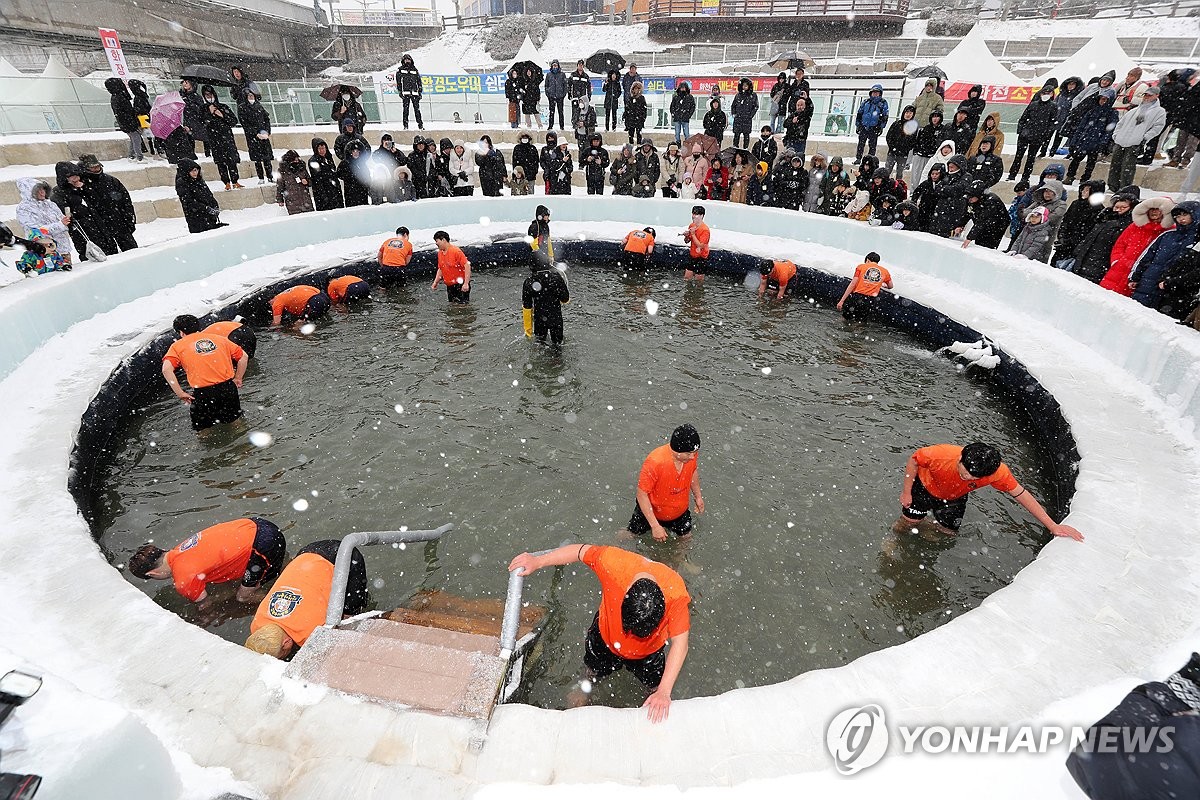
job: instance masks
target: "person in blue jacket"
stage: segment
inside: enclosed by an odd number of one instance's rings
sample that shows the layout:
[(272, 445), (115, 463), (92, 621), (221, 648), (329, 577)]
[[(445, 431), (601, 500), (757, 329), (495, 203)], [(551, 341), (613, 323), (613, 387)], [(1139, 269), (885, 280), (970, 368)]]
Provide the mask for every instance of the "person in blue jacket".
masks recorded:
[(1183, 255), (1184, 251), (1196, 244), (1200, 227), (1197, 223), (1200, 212), (1200, 201), (1182, 201), (1170, 211), (1176, 227), (1159, 234), (1141, 256), (1129, 278), (1129, 283), (1133, 290), (1133, 299), (1146, 306), (1159, 309), (1163, 298), (1162, 285), (1171, 266)]
[(1113, 130), (1118, 120), (1118, 115), (1113, 106), (1116, 94), (1110, 87), (1101, 90), (1091, 99), (1082, 102), (1089, 105), (1080, 115), (1079, 121), (1069, 142), (1070, 160), (1066, 177), (1066, 184), (1073, 184), (1080, 162), (1086, 159), (1082, 180), (1086, 182), (1090, 180), (1096, 162), (1099, 156), (1111, 142)]
[(856, 151), (855, 163), (860, 162), (865, 150), (872, 156), (876, 155), (877, 138), (884, 132), (888, 120), (889, 108), (887, 101), (883, 97), (883, 87), (879, 84), (874, 84), (870, 90), (868, 99), (860, 105), (856, 117), (856, 131), (858, 135), (858, 143)]

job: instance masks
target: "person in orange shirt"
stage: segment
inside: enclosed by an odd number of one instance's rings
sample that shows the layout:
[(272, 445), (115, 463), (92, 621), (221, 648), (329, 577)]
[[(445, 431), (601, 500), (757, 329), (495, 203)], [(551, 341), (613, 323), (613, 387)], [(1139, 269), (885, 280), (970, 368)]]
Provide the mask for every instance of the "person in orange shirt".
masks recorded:
[(760, 266), (761, 279), (757, 293), (760, 300), (769, 289), (775, 293), (776, 299), (782, 299), (786, 293), (794, 292), (797, 281), (797, 267), (791, 260), (778, 261), (764, 260)]
[[(244, 644), (248, 649), (279, 659), (289, 659), (306, 641), (315, 629), (325, 623), (340, 540), (320, 540), (304, 546), (283, 570), (269, 594), (261, 602), (251, 623), (251, 633)], [(345, 593), (344, 617), (357, 615), (365, 610), (369, 597), (365, 560), (359, 548), (354, 548)]]
[(354, 275), (346, 275), (333, 279), (327, 286), (327, 293), (332, 303), (337, 304), (366, 299), (370, 296), (370, 286), (368, 282)]
[(242, 604), (251, 602), (257, 589), (271, 582), (280, 574), (286, 554), (286, 541), (280, 529), (269, 521), (259, 518), (244, 518), (215, 525), (196, 533), (169, 551), (164, 551), (151, 543), (144, 544), (128, 561), (129, 572), (140, 579), (172, 580), (179, 594), (189, 600), (204, 605), (209, 601), (208, 586), (240, 579), (235, 599)]
[(704, 223), (705, 211), (703, 206), (696, 205), (692, 209), (692, 222), (683, 236), (689, 246), (690, 260), (689, 268), (685, 272), (684, 276), (687, 281), (694, 278), (699, 282), (703, 282), (708, 270), (708, 260), (710, 252), (710, 228)]
[(378, 253), (378, 263), (382, 268), (389, 269), (401, 270), (407, 266), (412, 257), (413, 249), (409, 238), (410, 232), (407, 227), (402, 226), (396, 229), (396, 235), (383, 242)]
[(569, 544), (540, 555), (522, 553), (511, 560), (509, 570), (527, 576), (544, 567), (565, 565), (580, 561), (590, 568), (600, 581), (602, 594), (599, 610), (593, 620), (585, 640), (585, 680), (594, 682), (622, 669), (627, 669), (651, 691), (643, 704), (652, 723), (667, 719), (673, 688), (687, 656), (690, 626), (689, 595), (682, 577), (665, 565), (616, 547)]
[(879, 253), (871, 252), (865, 256), (865, 262), (855, 267), (855, 272), (836, 307), (847, 320), (864, 318), (875, 315), (879, 308), (879, 296), (882, 288), (893, 289), (893, 282), (889, 271), (880, 265)]
[(276, 295), (271, 301), (272, 325), (279, 325), (286, 316), (293, 319), (313, 320), (325, 315), (331, 306), (329, 295), (315, 287), (301, 284)]
[(1055, 522), (1036, 499), (1017, 481), (994, 446), (976, 442), (963, 447), (950, 444), (933, 445), (917, 449), (907, 461), (900, 500), (902, 514), (893, 526), (894, 533), (918, 532), (922, 522), (932, 513), (937, 531), (946, 536), (956, 536), (965, 512), (968, 493), (989, 485), (1011, 496), (1054, 535), (1083, 541), (1083, 534), (1071, 526)]
[(250, 358), (254, 357), (256, 350), (256, 337), (253, 331), (243, 323), (243, 318), (239, 315), (228, 321), (220, 321), (211, 324), (201, 332), (206, 335), (219, 335), (224, 337), (241, 348)]
[(646, 228), (629, 232), (623, 240), (623, 260), (627, 270), (644, 270), (653, 254), (655, 246), (656, 230), (650, 226)]
[(448, 301), (452, 303), (465, 304), (469, 302), (471, 283), (471, 263), (460, 248), (450, 243), (450, 235), (445, 231), (438, 230), (434, 235), (435, 244), (439, 250), (437, 271), (431, 289), (436, 291), (440, 281), (446, 284)]
[[(176, 396), (190, 407), (191, 422), (194, 430), (200, 431), (221, 423), (229, 423), (241, 418), (242, 412), (238, 390), (241, 386), (248, 362), (245, 352), (223, 336), (202, 334), (198, 318), (192, 315), (178, 315), (173, 322), (173, 327), (179, 338), (168, 350), (163, 359), (161, 371), (168, 385)], [(191, 393), (184, 391), (177, 378), (175, 370), (184, 369)]]
[(697, 455), (701, 438), (693, 425), (685, 424), (674, 429), (669, 444), (654, 449), (644, 460), (637, 483), (635, 508), (626, 529), (632, 534), (641, 536), (650, 531), (656, 541), (667, 541), (669, 529), (680, 537), (690, 536), (693, 526), (689, 505), (690, 497), (695, 496), (696, 513), (703, 513), (705, 509), (699, 481)]

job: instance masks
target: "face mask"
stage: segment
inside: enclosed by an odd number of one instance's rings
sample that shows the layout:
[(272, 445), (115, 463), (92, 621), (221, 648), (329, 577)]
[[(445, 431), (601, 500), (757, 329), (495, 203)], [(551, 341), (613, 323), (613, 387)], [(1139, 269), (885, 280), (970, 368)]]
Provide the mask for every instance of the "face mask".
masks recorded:
[(771, 136), (770, 134), (762, 134), (760, 138), (764, 141), (768, 140), (772, 137)]
[(250, 96), (248, 97), (247, 98), (247, 103), (251, 105), (253, 105), (256, 101), (254, 97)]
[(348, 101), (351, 99), (351, 95), (348, 93), (344, 93), (340, 96), (344, 101)]
[(1048, 93), (1044, 93), (1040, 95), (1040, 96), (1043, 101), (1048, 101), (1052, 99), (1052, 94)]

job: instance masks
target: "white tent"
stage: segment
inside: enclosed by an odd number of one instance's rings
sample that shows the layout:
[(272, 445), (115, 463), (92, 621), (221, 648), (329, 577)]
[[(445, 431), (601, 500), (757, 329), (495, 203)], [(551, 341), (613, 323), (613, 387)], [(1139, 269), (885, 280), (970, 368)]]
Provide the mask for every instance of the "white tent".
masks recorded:
[(540, 52), (527, 34), (522, 45), (516, 55), (509, 63), (514, 63), (524, 61), (531, 61), (540, 65), (542, 64), (542, 56)]
[(75, 79), (79, 77), (67, 68), (55, 55), (51, 55), (42, 73), (42, 77), (49, 78), (56, 78)]
[(1137, 65), (1125, 52), (1118, 41), (1114, 27), (1111, 23), (1103, 25), (1102, 30), (1072, 56), (1049, 70), (1041, 76), (1041, 81), (1054, 76), (1060, 84), (1070, 77), (1077, 77), (1086, 82), (1090, 78), (1111, 70), (1115, 71), (1118, 82), (1122, 80), (1129, 70)]
[[(440, 39), (435, 39), (412, 53), (416, 66), (422, 75), (461, 75), (466, 73), (462, 66), (450, 53)], [(398, 64), (390, 70), (394, 72), (399, 68)]]
[(12, 64), (2, 57), (0, 57), (0, 78), (15, 77), (22, 77), (23, 73), (16, 69)]
[(987, 86), (1023, 86), (1027, 83), (1009, 71), (989, 50), (980, 26), (976, 25), (949, 54), (937, 62), (937, 66), (947, 74), (947, 84), (961, 83), (980, 84)]
[(4, 132), (23, 133), (48, 131), (110, 128), (114, 124), (107, 91), (91, 82), (76, 76), (55, 57), (51, 56), (42, 74), (4, 77), (0, 81), (0, 92), (5, 99)]

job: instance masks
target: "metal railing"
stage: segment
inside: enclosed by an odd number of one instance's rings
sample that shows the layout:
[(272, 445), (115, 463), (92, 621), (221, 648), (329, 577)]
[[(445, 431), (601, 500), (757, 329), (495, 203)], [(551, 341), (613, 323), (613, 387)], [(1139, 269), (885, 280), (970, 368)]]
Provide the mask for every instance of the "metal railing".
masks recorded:
[(355, 547), (379, 544), (393, 544), (436, 541), (454, 528), (454, 524), (445, 524), (434, 530), (408, 531), (358, 532), (350, 534), (342, 539), (337, 553), (325, 625), (333, 628), (342, 621), (345, 602), (345, 594), (350, 572), (353, 551)]
[[(525, 574), (515, 571), (511, 571), (509, 576), (500, 637), (500, 658), (506, 660), (510, 657), (515, 649), (522, 605), (523, 586)], [(538, 556), (550, 552), (549, 550), (540, 550), (530, 555)]]
[(651, 0), (647, 16), (649, 21), (679, 17), (766, 17), (803, 17), (822, 16), (889, 17), (907, 19), (909, 0), (717, 0), (716, 4), (708, 0)]
[(335, 8), (333, 14), (333, 24), (337, 26), (356, 27), (441, 27), (439, 16), (434, 12), (378, 10), (359, 10)]

